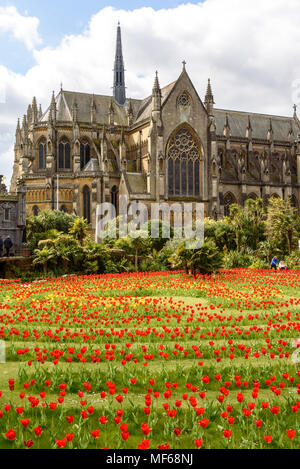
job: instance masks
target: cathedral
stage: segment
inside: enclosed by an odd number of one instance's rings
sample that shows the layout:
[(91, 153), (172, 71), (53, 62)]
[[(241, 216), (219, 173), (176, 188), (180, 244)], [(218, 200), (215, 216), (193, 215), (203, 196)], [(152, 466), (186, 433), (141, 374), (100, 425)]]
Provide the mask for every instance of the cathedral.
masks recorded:
[(244, 204), (248, 198), (262, 198), (266, 204), (271, 195), (290, 200), (299, 211), (300, 189), (300, 125), (295, 106), (293, 116), (285, 117), (220, 109), (216, 108), (210, 80), (208, 80), (206, 95), (202, 101), (188, 74), (185, 61), (179, 79), (161, 88), (157, 72), (152, 92), (146, 99), (131, 99), (126, 97), (125, 77), (120, 26), (118, 24), (114, 73), (113, 96), (67, 91), (61, 88), (57, 96), (53, 95), (49, 108), (44, 113), (34, 97), (21, 124), (18, 120), (16, 132), (14, 165), (10, 191), (15, 192), (20, 184), (25, 187), (27, 212), (36, 215), (44, 209), (57, 209), (83, 217), (90, 223), (91, 232), (95, 230), (97, 204), (110, 201), (118, 210), (119, 195), (127, 195), (129, 201), (141, 201), (149, 207), (152, 202), (162, 202), (170, 204), (177, 202), (203, 202), (205, 209), (205, 215), (217, 219), (229, 214), (229, 208), (232, 203)]

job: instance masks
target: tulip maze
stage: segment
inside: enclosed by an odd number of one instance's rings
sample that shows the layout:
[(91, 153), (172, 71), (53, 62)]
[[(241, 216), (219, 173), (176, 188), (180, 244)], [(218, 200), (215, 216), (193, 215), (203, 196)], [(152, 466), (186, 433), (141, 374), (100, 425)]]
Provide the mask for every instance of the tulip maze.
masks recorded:
[(140, 449), (245, 448), (298, 448), (300, 439), (300, 367), (297, 362), (300, 333), (300, 271), (281, 273), (249, 270), (225, 270), (213, 276), (200, 276), (195, 279), (180, 272), (91, 276), (51, 279), (30, 284), (2, 281), (0, 301), (0, 339), (5, 345), (6, 363), (0, 363), (0, 448), (79, 448)]

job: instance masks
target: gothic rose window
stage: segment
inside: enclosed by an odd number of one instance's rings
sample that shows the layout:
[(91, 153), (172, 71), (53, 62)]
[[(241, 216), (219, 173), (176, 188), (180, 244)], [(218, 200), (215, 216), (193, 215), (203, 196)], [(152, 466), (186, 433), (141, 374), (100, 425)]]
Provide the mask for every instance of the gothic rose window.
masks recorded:
[(178, 101), (178, 105), (184, 107), (186, 107), (190, 105), (190, 98), (187, 92), (184, 92), (179, 96)]
[(88, 142), (88, 141), (85, 140), (81, 142), (80, 147), (80, 166), (81, 170), (85, 167), (90, 160), (90, 146)]
[(38, 169), (45, 169), (46, 167), (47, 146), (45, 140), (41, 140), (38, 146)]
[(181, 196), (200, 197), (200, 161), (201, 151), (200, 144), (195, 137), (187, 127), (181, 127), (170, 139), (167, 150), (168, 170), (168, 189), (169, 195)]
[(66, 139), (64, 139), (60, 142), (59, 147), (59, 169), (70, 169), (71, 167), (70, 147), (69, 141)]

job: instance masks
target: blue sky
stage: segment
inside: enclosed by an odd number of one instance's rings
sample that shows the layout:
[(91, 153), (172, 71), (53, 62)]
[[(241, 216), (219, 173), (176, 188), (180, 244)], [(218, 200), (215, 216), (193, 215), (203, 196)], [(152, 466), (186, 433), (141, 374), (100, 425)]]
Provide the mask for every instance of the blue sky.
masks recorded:
[[(149, 1), (145, 0), (123, 1), (74, 0), (0, 0), (0, 6), (15, 6), (22, 15), (27, 15), (36, 17), (41, 21), (38, 30), (43, 42), (39, 47), (48, 46), (56, 47), (65, 35), (74, 34), (80, 34), (87, 27), (91, 17), (105, 7), (112, 6), (118, 9), (131, 10), (144, 7), (151, 7), (156, 10), (164, 8), (174, 8), (180, 4), (189, 3), (195, 4), (201, 2), (201, 0), (192, 1), (170, 0), (155, 0)], [(0, 32), (0, 44), (6, 43), (6, 47), (0, 47), (0, 63), (14, 71), (20, 73), (24, 73), (35, 63), (31, 53), (19, 41)]]

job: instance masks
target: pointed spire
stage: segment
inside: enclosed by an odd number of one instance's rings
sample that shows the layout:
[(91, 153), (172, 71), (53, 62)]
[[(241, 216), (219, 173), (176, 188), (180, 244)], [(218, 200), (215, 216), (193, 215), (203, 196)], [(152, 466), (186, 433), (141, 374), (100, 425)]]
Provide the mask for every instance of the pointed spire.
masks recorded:
[(132, 101), (133, 100), (129, 99), (129, 103), (127, 111), (128, 120), (128, 124), (129, 126), (132, 125), (133, 121), (133, 110)]
[(56, 104), (54, 91), (53, 90), (52, 97), (50, 107), (50, 111), (52, 122), (55, 123), (56, 121)]
[(24, 113), (22, 125), (22, 129), (21, 129), (23, 137), (26, 138), (27, 138), (28, 130), (28, 125), (26, 116)]
[(252, 127), (250, 115), (248, 115), (248, 123), (246, 131), (246, 139), (247, 137), (250, 141), (252, 138), (252, 129), (253, 131)]
[(295, 119), (299, 118), (297, 116), (297, 106), (295, 103), (293, 106), (294, 113), (293, 114), (293, 118)]
[(157, 70), (156, 72), (153, 89), (152, 92), (152, 111), (160, 111), (161, 109), (161, 91), (159, 83), (158, 74)]
[(273, 133), (272, 118), (270, 118), (269, 123), (269, 127), (267, 135), (267, 139), (268, 141), (272, 141), (273, 139)]
[(113, 94), (114, 98), (119, 105), (124, 105), (126, 101), (125, 77), (125, 71), (123, 58), (122, 47), (121, 30), (120, 23), (118, 23), (117, 33), (116, 52), (114, 67), (114, 79)]
[(160, 88), (158, 76), (158, 71), (155, 72), (155, 77), (153, 89), (153, 93), (158, 92), (160, 93)]
[(206, 93), (205, 100), (208, 101), (212, 100), (213, 101), (214, 99), (212, 91), (210, 78), (208, 78), (208, 81)]
[(21, 130), (20, 125), (20, 119), (18, 119), (17, 124), (15, 135), (15, 149), (16, 149), (20, 146), (22, 138)]
[(94, 93), (92, 96), (91, 107), (91, 123), (94, 124), (96, 123), (96, 105), (94, 97)]
[(230, 131), (229, 118), (227, 113), (226, 112), (225, 123), (223, 133), (226, 138), (229, 138), (230, 136)]
[(42, 108), (41, 104), (39, 105), (38, 114), (38, 120), (42, 120), (41, 119), (43, 115)]
[(113, 103), (113, 99), (111, 99), (110, 103), (108, 116), (109, 118), (109, 123), (112, 127), (114, 124), (114, 112), (115, 114)]
[(73, 122), (77, 122), (78, 111), (78, 107), (76, 99), (76, 98), (75, 96), (73, 101), (72, 108), (72, 116)]
[(29, 105), (27, 111), (27, 120), (28, 124), (31, 124), (32, 120), (32, 108), (30, 104)]
[(38, 119), (38, 111), (36, 98), (34, 95), (32, 102), (32, 107), (33, 121), (34, 125), (37, 121)]
[(205, 98), (205, 99), (204, 103), (209, 114), (210, 116), (212, 113), (213, 107), (215, 103), (214, 101), (214, 97), (212, 91), (210, 79), (209, 77)]
[(184, 59), (182, 62), (183, 67), (182, 71), (186, 71), (186, 62)]

